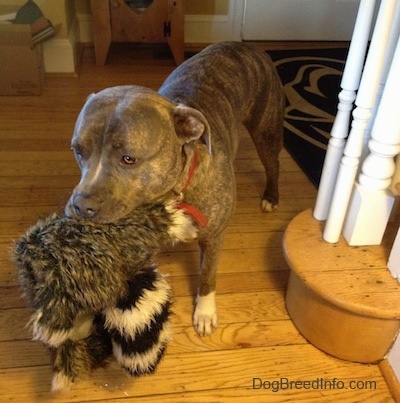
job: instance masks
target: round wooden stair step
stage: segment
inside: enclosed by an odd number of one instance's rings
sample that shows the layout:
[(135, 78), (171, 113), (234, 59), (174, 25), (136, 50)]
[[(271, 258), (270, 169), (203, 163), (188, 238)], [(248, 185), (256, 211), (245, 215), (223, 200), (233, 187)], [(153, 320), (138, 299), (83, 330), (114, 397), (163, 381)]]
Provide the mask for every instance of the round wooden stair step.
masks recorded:
[(388, 228), (382, 245), (350, 247), (342, 237), (337, 244), (329, 244), (322, 239), (323, 223), (314, 219), (311, 210), (306, 210), (293, 219), (286, 230), (283, 244), (285, 256), (291, 270), (286, 295), (286, 307), (293, 322), (306, 339), (322, 350), (336, 357), (351, 361), (369, 363), (381, 360), (388, 351), (396, 336), (400, 326), (400, 286), (387, 269), (386, 265), (395, 234), (395, 226)]

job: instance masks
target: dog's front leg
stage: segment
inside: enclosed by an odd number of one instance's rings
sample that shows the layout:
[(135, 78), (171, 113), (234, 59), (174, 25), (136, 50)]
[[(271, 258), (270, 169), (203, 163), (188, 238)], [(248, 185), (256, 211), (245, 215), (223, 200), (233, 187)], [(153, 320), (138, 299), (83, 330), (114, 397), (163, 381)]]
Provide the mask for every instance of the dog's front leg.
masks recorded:
[(201, 269), (200, 282), (193, 318), (193, 324), (198, 334), (204, 336), (211, 334), (218, 326), (217, 310), (215, 298), (216, 282), (216, 275), (221, 249), (222, 237), (221, 235), (210, 240), (203, 240), (199, 241), (200, 269)]

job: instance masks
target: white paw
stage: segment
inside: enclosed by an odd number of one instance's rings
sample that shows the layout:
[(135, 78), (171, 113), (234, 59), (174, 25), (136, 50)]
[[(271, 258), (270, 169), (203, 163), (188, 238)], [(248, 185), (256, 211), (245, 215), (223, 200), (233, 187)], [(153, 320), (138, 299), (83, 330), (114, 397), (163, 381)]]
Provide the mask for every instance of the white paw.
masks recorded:
[(197, 298), (196, 305), (193, 317), (193, 325), (197, 333), (201, 336), (205, 336), (209, 335), (217, 329), (218, 325), (218, 320), (216, 308), (215, 297), (215, 292), (211, 292), (211, 293), (205, 296), (198, 296)]
[(277, 209), (278, 207), (278, 205), (277, 204), (273, 204), (269, 201), (265, 199), (264, 198), (261, 202), (261, 208), (263, 212), (271, 212)]

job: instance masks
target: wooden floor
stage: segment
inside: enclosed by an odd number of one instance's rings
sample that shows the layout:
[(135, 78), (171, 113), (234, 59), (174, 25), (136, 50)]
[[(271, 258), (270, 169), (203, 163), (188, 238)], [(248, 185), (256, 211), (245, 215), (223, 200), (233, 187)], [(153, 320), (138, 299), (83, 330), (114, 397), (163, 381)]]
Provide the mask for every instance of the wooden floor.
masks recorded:
[(39, 217), (62, 207), (80, 176), (69, 145), (76, 117), (88, 94), (108, 86), (131, 83), (157, 88), (174, 66), (171, 59), (157, 52), (149, 54), (140, 50), (111, 51), (108, 64), (103, 67), (95, 67), (92, 49), (86, 49), (79, 77), (47, 77), (43, 95), (35, 97), (0, 97), (0, 371), (0, 394), (2, 402), (123, 402), (137, 396), (141, 402), (286, 402), (290, 401), (303, 402), (392, 402), (392, 398), (377, 366), (349, 363), (326, 355), (308, 343), (296, 330), (285, 309), (284, 298), (289, 271), (281, 249), (283, 233), (290, 220), (303, 210), (313, 206), (316, 194), (315, 189), (286, 152), (282, 151), (281, 168), (281, 201), (279, 211), (264, 215), (258, 208), (264, 180), (262, 169), (251, 143), (244, 133), (236, 163), (238, 199), (236, 215), (227, 231), (219, 273), (217, 298), (220, 327), (211, 337), (198, 337), (191, 326), (191, 317), (196, 286), (197, 261), (195, 244), (182, 245), (161, 255), (159, 261), (161, 271), (169, 276), (175, 295), (173, 323), (173, 340), (155, 375), (136, 379), (127, 378), (116, 364), (95, 372), (91, 377), (76, 384), (70, 392), (56, 395), (49, 394), (51, 378), (48, 355), (39, 343), (30, 341), (30, 334), (26, 324), (29, 318), (29, 312), (19, 294), (16, 272), (9, 258), (12, 241)]

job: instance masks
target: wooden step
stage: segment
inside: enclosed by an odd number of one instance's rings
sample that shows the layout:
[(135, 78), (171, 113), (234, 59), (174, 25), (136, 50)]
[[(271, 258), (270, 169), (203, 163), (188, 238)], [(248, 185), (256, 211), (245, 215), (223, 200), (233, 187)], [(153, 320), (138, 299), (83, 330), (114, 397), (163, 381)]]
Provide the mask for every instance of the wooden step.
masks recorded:
[(336, 357), (351, 361), (366, 363), (376, 362), (384, 358), (395, 338), (400, 326), (400, 285), (391, 275), (386, 266), (396, 229), (396, 224), (388, 226), (383, 243), (377, 246), (350, 247), (342, 237), (337, 244), (329, 244), (322, 239), (323, 223), (314, 219), (310, 209), (301, 213), (290, 222), (284, 236), (284, 254), (291, 269), (286, 296), (286, 306), (290, 316), (299, 331), (315, 346)]

